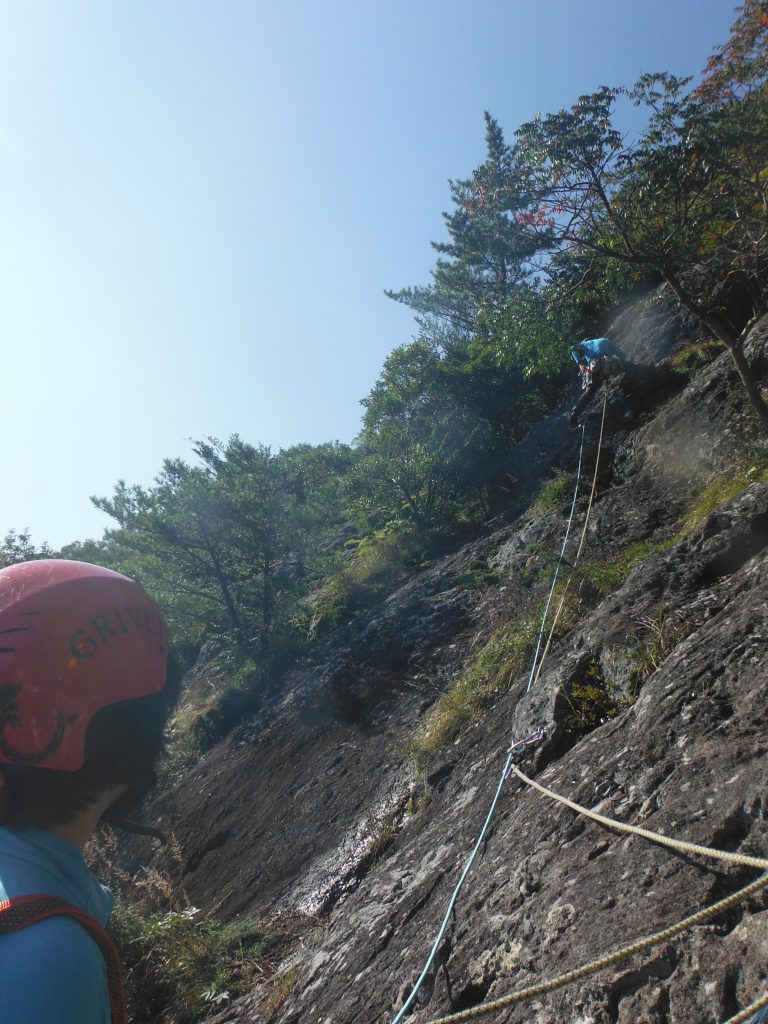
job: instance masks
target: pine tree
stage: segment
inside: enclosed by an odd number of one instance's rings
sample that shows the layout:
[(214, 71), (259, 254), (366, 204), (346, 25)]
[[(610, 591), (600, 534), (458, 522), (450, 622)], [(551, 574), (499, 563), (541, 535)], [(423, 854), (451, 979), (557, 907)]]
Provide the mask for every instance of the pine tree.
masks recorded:
[(443, 214), (449, 238), (448, 242), (433, 242), (432, 246), (439, 255), (432, 273), (433, 285), (385, 292), (389, 297), (411, 307), (415, 312), (423, 334), (448, 352), (465, 342), (475, 330), (481, 310), (501, 306), (520, 282), (528, 280), (535, 271), (535, 257), (545, 244), (522, 227), (515, 215), (525, 205), (527, 200), (515, 190), (514, 152), (505, 142), (499, 123), (486, 112), (486, 158), (469, 179), (448, 182), (454, 208)]

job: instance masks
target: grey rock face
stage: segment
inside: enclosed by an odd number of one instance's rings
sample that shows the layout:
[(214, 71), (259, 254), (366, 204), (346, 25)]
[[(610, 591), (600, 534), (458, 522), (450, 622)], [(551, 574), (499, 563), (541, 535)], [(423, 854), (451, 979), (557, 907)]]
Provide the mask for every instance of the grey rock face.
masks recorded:
[[(269, 982), (213, 1019), (221, 1024), (271, 1020), (283, 1024), (384, 1024), (392, 1019), (419, 975), (459, 877), (486, 817), (511, 742), (544, 724), (549, 732), (525, 769), (545, 785), (602, 814), (697, 844), (768, 857), (768, 483), (757, 482), (707, 514), (694, 529), (684, 516), (704, 478), (766, 451), (725, 354), (686, 382), (627, 398), (615, 384), (607, 394), (605, 439), (583, 558), (595, 572), (643, 544), (643, 556), (606, 597), (594, 592), (588, 613), (555, 641), (536, 685), (527, 693), (528, 671), (511, 680), (495, 704), (453, 740), (425, 771), (429, 802), (414, 808), (415, 772), (403, 750), (441, 692), (455, 680), (498, 626), (524, 609), (541, 607), (559, 551), (568, 509), (492, 523), (486, 535), (421, 574), (372, 612), (331, 635), (292, 679), (283, 704), (267, 719), (242, 728), (211, 754), (163, 805), (188, 855), (187, 888), (196, 904), (221, 905), (223, 914), (263, 915), (286, 908), (307, 913), (307, 939), (280, 969), (296, 971), (296, 986), (283, 1002), (269, 1001)], [(757, 871), (681, 854), (601, 827), (540, 795), (513, 777), (504, 784), (496, 814), (408, 1022), (420, 1024), (552, 977), (674, 922), (743, 886)], [(764, 893), (653, 950), (491, 1019), (521, 1024), (717, 1024), (754, 999), (768, 984), (768, 898)], [(553, 462), (572, 471), (578, 450), (561, 414), (539, 427), (510, 458), (530, 464), (526, 487), (531, 492)], [(565, 561), (573, 560), (585, 518), (601, 409), (598, 400), (588, 422), (584, 484)], [(462, 571), (482, 558), (500, 578), (480, 591), (461, 586)], [(575, 708), (574, 687), (590, 684), (602, 695), (598, 712)], [(657, 357), (669, 351), (675, 337), (667, 321), (663, 341), (651, 335), (638, 349)], [(768, 326), (764, 319), (746, 348), (758, 366)], [(224, 839), (212, 845), (208, 826)]]

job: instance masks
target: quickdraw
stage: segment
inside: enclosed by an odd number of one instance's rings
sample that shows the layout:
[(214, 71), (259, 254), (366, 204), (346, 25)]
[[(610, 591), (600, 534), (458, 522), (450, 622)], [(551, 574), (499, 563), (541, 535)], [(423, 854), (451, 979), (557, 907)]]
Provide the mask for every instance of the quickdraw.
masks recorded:
[(504, 776), (504, 780), (508, 779), (513, 769), (513, 764), (520, 763), (531, 753), (532, 748), (547, 737), (547, 733), (546, 729), (542, 727), (532, 732), (522, 740), (512, 744), (508, 752), (512, 761)]

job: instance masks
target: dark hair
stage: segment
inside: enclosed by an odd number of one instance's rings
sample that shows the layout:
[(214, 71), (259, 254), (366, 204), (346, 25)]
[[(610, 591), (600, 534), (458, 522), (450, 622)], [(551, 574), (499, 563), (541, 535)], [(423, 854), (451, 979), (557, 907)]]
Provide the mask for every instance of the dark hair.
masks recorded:
[(45, 827), (68, 824), (95, 802), (104, 791), (119, 785), (128, 785), (128, 790), (110, 810), (110, 817), (117, 818), (135, 808), (156, 781), (155, 769), (158, 758), (164, 750), (164, 731), (166, 722), (179, 696), (182, 669), (171, 654), (168, 663), (165, 685), (159, 692), (109, 705), (94, 714), (86, 732), (84, 764), (73, 773), (32, 767), (6, 767), (8, 799), (6, 824), (17, 827)]

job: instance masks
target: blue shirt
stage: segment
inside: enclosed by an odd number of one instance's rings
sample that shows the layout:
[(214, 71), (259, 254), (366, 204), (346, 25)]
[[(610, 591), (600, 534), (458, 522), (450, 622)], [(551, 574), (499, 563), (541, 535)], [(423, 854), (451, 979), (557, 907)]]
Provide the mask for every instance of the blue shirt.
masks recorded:
[(595, 357), (606, 355), (614, 355), (619, 357), (623, 357), (623, 355), (616, 345), (606, 338), (597, 338), (595, 339), (588, 339), (573, 346), (571, 350), (571, 354), (574, 361), (578, 363), (583, 359), (588, 360)]
[[(104, 959), (96, 943), (75, 920), (64, 917), (54, 917), (0, 937), (0, 1023), (8, 1024), (110, 1024), (111, 1017)], [(37, 893), (60, 896), (106, 925), (112, 909), (112, 894), (90, 873), (80, 852), (64, 840), (43, 830), (0, 828), (0, 900)]]

